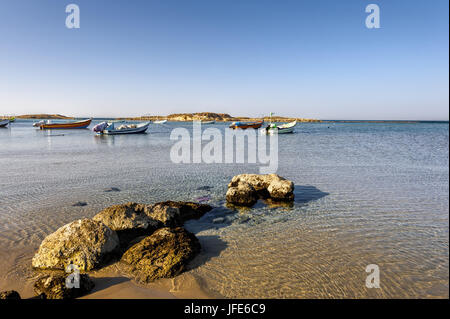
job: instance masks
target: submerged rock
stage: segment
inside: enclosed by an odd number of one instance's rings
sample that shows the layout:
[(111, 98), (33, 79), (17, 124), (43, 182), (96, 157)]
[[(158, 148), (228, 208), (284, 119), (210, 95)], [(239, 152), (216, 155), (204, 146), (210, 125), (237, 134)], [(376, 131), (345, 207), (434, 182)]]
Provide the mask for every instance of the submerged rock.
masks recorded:
[(11, 290), (9, 291), (4, 291), (0, 292), (0, 300), (19, 300), (21, 299), (20, 295), (17, 291)]
[(214, 187), (210, 186), (204, 185), (206, 186), (201, 186), (196, 189), (197, 190), (204, 190), (208, 191)]
[(197, 219), (204, 215), (204, 214), (212, 209), (210, 205), (191, 202), (171, 201), (165, 201), (150, 206), (146, 211), (149, 217), (159, 221), (165, 226), (174, 227), (183, 225), (186, 220), (193, 219)]
[(118, 234), (121, 246), (125, 246), (132, 240), (137, 237), (144, 235), (149, 235), (158, 228), (160, 227), (160, 222), (148, 216), (148, 206), (146, 205), (129, 202), (125, 204), (115, 205), (106, 208), (93, 217), (93, 220), (100, 221)]
[(80, 271), (88, 271), (98, 267), (109, 260), (119, 246), (119, 240), (116, 232), (112, 230), (101, 222), (88, 219), (81, 219), (63, 226), (45, 238), (42, 242), (38, 251), (32, 259), (32, 267), (42, 269), (64, 269), (71, 263), (77, 266)]
[(160, 278), (168, 278), (176, 276), (185, 270), (189, 262), (199, 253), (201, 248), (198, 239), (191, 233), (180, 227), (174, 228), (165, 227), (156, 231), (150, 236), (146, 237), (128, 249), (122, 257), (121, 261), (128, 265), (130, 271), (137, 281), (142, 282), (150, 282)]
[(94, 283), (87, 274), (79, 274), (79, 288), (67, 288), (66, 281), (67, 275), (61, 274), (53, 274), (51, 275), (45, 275), (39, 278), (35, 283), (33, 288), (36, 294), (40, 297), (44, 299), (71, 299), (83, 296), (90, 292), (94, 287)]
[(241, 174), (233, 177), (228, 186), (228, 190), (226, 196), (227, 202), (235, 205), (244, 206), (253, 206), (256, 202), (258, 198), (269, 198), (276, 201), (293, 201), (294, 197), (293, 190), (294, 192), (294, 183), (276, 174), (258, 175), (260, 174)]
[(72, 205), (74, 207), (80, 207), (87, 206), (87, 203), (85, 202), (77, 202)]

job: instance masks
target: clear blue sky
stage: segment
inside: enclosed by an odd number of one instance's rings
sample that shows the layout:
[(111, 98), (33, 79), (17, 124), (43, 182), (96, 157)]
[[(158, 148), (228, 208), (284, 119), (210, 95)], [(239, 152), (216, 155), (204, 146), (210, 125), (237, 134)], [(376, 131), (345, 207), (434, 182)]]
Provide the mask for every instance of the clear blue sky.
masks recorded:
[[(86, 0), (0, 0), (0, 114), (55, 113), (78, 116), (116, 116), (206, 111), (255, 116), (274, 112), (281, 115), (328, 119), (403, 119), (448, 120), (449, 82), (448, 1), (364, 0), (293, 0), (207, 0), (116, 1)], [(381, 29), (366, 29), (365, 24), (365, 6), (371, 3), (379, 4), (381, 11)], [(65, 28), (65, 6), (70, 3), (78, 3), (81, 13), (81, 29)]]

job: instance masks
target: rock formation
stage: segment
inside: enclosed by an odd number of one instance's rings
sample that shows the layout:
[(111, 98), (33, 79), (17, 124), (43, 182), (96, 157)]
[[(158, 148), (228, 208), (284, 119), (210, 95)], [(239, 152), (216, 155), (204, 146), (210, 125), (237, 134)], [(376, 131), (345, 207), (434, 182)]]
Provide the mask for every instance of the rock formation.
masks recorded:
[(253, 206), (259, 198), (268, 198), (274, 201), (293, 201), (294, 197), (293, 191), (294, 189), (294, 182), (285, 179), (276, 174), (258, 175), (260, 174), (241, 174), (233, 177), (228, 186), (228, 190), (226, 194), (227, 202), (239, 206)]
[(190, 202), (186, 202), (166, 201), (151, 205), (146, 212), (147, 212), (148, 216), (152, 218), (161, 222), (165, 226), (175, 227), (176, 226), (182, 226), (184, 222), (190, 219), (197, 219), (204, 215), (204, 214), (212, 209), (212, 207), (206, 204), (201, 204)]
[(148, 216), (148, 205), (140, 204), (130, 202), (125, 204), (114, 205), (106, 208), (93, 217), (93, 220), (101, 222), (117, 233), (122, 247), (127, 245), (128, 242), (137, 237), (144, 235), (149, 235), (158, 228), (160, 227), (160, 222)]
[(112, 230), (101, 222), (88, 219), (81, 219), (63, 226), (56, 231), (45, 238), (41, 244), (38, 251), (32, 259), (32, 266), (41, 269), (64, 269), (71, 263), (77, 266), (80, 271), (88, 271), (98, 267), (108, 260), (117, 249), (119, 245), (119, 240), (117, 234)]
[(174, 228), (165, 227), (156, 231), (150, 236), (146, 237), (127, 250), (122, 257), (121, 261), (129, 266), (129, 270), (138, 282), (150, 282), (160, 278), (168, 278), (176, 276), (185, 270), (188, 262), (194, 258), (200, 251), (200, 245), (198, 239), (191, 233), (180, 227)]
[(94, 283), (87, 274), (79, 274), (79, 288), (68, 288), (66, 284), (66, 275), (62, 274), (48, 274), (42, 276), (35, 282), (34, 286), (34, 290), (36, 294), (40, 297), (44, 299), (71, 299), (75, 298), (80, 297), (90, 292), (94, 287)]
[(19, 300), (21, 299), (20, 295), (17, 291), (11, 290), (9, 291), (4, 291), (0, 292), (0, 300)]

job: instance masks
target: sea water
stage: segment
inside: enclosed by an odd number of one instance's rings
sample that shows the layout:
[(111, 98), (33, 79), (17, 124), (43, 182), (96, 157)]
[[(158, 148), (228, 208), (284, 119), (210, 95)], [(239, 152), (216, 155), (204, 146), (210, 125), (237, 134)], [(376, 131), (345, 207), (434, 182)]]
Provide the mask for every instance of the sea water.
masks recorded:
[[(61, 226), (78, 218), (91, 217), (106, 206), (131, 201), (149, 203), (167, 200), (182, 200), (209, 199), (208, 203), (216, 208), (199, 219), (187, 222), (185, 227), (196, 234), (203, 248), (188, 274), (197, 279), (205, 290), (222, 297), (303, 298), (383, 298), (448, 297), (448, 286), (449, 133), (449, 123), (298, 123), (294, 134), (279, 135), (278, 174), (295, 182), (295, 202), (290, 206), (274, 206), (259, 202), (251, 209), (234, 210), (225, 205), (227, 184), (235, 174), (258, 173), (259, 164), (174, 164), (170, 158), (170, 150), (175, 142), (169, 139), (171, 130), (179, 126), (192, 130), (192, 123), (152, 124), (146, 135), (96, 136), (89, 130), (63, 130), (43, 131), (32, 127), (30, 120), (17, 120), (8, 128), (0, 129), (0, 261), (0, 278), (14, 278), (25, 281), (30, 274), (30, 260), (43, 238)], [(368, 264), (377, 264), (380, 271), (380, 288), (367, 288), (365, 282), (368, 275), (365, 270)], [(206, 126), (227, 130), (227, 123)]]

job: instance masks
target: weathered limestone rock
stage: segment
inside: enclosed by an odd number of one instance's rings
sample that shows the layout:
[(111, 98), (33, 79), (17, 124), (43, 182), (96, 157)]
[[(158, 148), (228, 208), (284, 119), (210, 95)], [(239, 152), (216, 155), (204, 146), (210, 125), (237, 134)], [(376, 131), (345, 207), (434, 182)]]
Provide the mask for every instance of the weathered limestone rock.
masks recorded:
[(77, 266), (80, 271), (88, 271), (102, 265), (102, 263), (107, 262), (111, 256), (117, 249), (119, 245), (119, 240), (116, 232), (112, 230), (101, 222), (88, 219), (81, 219), (63, 226), (56, 231), (45, 238), (41, 244), (38, 251), (32, 259), (32, 266), (41, 269), (64, 269), (71, 263)]
[(0, 292), (0, 300), (19, 300), (21, 299), (20, 294), (16, 291), (12, 290), (10, 291), (6, 291)]
[(226, 199), (229, 203), (240, 206), (253, 206), (257, 202), (258, 198), (258, 193), (253, 186), (245, 182), (241, 182), (235, 186), (229, 187), (226, 194)]
[(66, 284), (66, 280), (67, 276), (63, 274), (55, 274), (53, 275), (45, 275), (41, 277), (35, 282), (34, 286), (34, 290), (36, 294), (40, 297), (44, 299), (71, 299), (83, 296), (90, 292), (95, 286), (93, 282), (87, 274), (80, 274), (79, 281), (79, 288), (68, 288)]
[(101, 222), (116, 232), (120, 239), (121, 246), (125, 246), (132, 240), (137, 237), (144, 235), (149, 235), (154, 231), (161, 226), (159, 221), (149, 217), (146, 213), (148, 209), (147, 205), (129, 202), (125, 204), (115, 205), (106, 208), (93, 217), (93, 220)]
[(293, 195), (294, 187), (294, 183), (291, 181), (285, 179), (277, 175), (275, 176), (279, 178), (274, 178), (267, 188), (267, 190), (271, 199), (275, 200), (284, 201), (293, 201), (294, 199), (294, 193)]
[(182, 226), (184, 222), (190, 219), (197, 219), (204, 215), (204, 214), (212, 209), (212, 207), (206, 204), (201, 204), (189, 202), (166, 201), (151, 205), (146, 211), (146, 212), (150, 218), (160, 221), (164, 226), (174, 227), (178, 226)]
[(189, 261), (191, 261), (200, 250), (200, 244), (197, 238), (191, 233), (180, 227), (174, 228), (165, 227), (156, 231), (150, 236), (146, 237), (139, 242), (128, 249), (122, 257), (121, 261), (128, 265), (130, 271), (138, 282), (150, 282), (160, 278), (168, 278), (176, 276), (185, 270)]
[(258, 175), (260, 174), (241, 174), (233, 177), (228, 186), (228, 190), (226, 196), (227, 202), (235, 205), (246, 206), (251, 206), (255, 204), (258, 198), (269, 198), (276, 201), (292, 201), (294, 198), (294, 185), (292, 181), (287, 180), (276, 174)]

